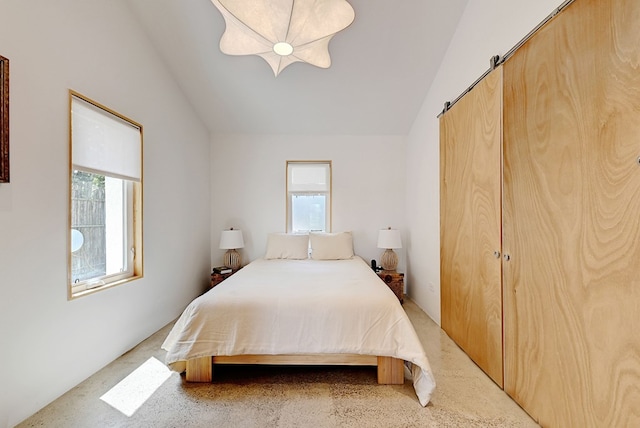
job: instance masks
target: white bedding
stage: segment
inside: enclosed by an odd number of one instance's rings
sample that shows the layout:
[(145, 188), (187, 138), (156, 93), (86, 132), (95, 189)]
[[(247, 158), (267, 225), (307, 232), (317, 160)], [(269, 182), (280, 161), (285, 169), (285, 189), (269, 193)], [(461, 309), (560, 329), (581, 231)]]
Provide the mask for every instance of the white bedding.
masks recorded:
[(221, 356), (251, 354), (291, 354), (340, 353), (396, 357), (409, 362), (415, 390), (421, 405), (426, 406), (435, 387), (435, 383), (426, 354), (409, 319), (394, 294), (378, 277), (360, 257), (347, 260), (256, 260), (208, 292), (194, 300), (185, 310), (162, 345), (167, 352), (166, 363), (175, 371), (184, 371), (186, 360), (206, 356)]

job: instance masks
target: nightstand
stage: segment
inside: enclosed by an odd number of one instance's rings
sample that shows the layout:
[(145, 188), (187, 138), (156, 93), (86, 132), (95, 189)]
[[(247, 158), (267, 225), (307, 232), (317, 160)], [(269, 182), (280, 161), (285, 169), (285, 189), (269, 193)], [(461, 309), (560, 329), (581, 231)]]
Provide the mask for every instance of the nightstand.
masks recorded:
[(236, 269), (231, 272), (222, 274), (213, 272), (211, 275), (211, 283), (210, 287), (212, 288), (219, 284), (232, 275), (236, 273), (239, 269)]
[(393, 291), (400, 302), (403, 303), (403, 299), (404, 295), (403, 293), (404, 287), (404, 274), (394, 271), (382, 270), (377, 272), (378, 275), (387, 285)]

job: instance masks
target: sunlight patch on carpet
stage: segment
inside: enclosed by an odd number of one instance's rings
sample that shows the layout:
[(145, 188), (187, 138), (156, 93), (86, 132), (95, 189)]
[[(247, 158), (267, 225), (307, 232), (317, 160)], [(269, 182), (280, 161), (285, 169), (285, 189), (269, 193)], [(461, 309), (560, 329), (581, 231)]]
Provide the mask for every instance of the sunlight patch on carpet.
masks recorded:
[(144, 363), (102, 396), (100, 399), (129, 417), (131, 417), (158, 388), (171, 376), (171, 372), (166, 365), (155, 358), (151, 357)]

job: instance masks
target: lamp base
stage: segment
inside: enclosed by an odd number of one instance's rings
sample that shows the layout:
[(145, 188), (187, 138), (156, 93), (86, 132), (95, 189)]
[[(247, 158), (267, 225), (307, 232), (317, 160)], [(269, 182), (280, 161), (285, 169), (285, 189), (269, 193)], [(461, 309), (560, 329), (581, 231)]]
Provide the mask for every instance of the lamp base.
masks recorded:
[(242, 260), (240, 254), (234, 249), (228, 249), (224, 256), (224, 265), (229, 268), (236, 270), (240, 268)]
[(398, 258), (396, 253), (391, 249), (386, 249), (381, 258), (381, 265), (384, 270), (388, 270), (395, 271), (397, 267), (398, 262)]

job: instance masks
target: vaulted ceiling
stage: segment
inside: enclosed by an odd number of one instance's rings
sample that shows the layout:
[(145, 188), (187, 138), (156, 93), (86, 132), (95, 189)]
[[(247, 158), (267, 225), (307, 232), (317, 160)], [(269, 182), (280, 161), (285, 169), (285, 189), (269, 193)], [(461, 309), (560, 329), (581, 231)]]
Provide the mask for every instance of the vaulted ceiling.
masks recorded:
[(408, 133), (436, 73), (468, 0), (348, 0), (355, 10), (355, 21), (345, 30), (337, 34), (330, 43), (332, 66), (325, 70), (300, 62), (287, 67), (277, 78), (265, 61), (256, 56), (229, 56), (221, 53), (218, 44), (226, 24), (210, 0), (128, 0), (131, 9), (197, 113), (212, 133), (287, 134), (316, 135), (404, 135)]

